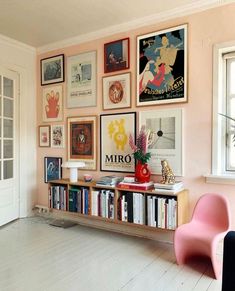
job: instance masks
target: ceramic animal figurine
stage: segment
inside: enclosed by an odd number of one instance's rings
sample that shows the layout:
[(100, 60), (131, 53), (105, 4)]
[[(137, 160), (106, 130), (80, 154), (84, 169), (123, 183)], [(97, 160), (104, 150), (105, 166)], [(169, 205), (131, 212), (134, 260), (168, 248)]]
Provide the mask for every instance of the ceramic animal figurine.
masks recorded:
[(168, 160), (163, 160), (161, 161), (162, 171), (162, 179), (161, 183), (166, 184), (174, 184), (175, 182), (175, 176), (167, 161)]

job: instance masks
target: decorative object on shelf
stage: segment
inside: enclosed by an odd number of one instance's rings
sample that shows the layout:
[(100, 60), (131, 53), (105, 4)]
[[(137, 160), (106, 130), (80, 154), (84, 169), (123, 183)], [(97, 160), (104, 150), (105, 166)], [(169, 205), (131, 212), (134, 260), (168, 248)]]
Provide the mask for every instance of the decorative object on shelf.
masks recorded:
[(129, 38), (124, 38), (126, 39), (123, 39), (104, 44), (104, 72), (107, 73), (127, 69), (130, 67), (129, 60)]
[(51, 125), (51, 147), (58, 148), (63, 148), (64, 146), (64, 125)]
[(67, 102), (67, 108), (81, 107), (85, 107), (96, 106), (96, 76), (97, 72), (96, 65), (97, 67), (96, 60), (96, 51), (92, 51), (90, 52), (82, 53), (75, 56), (71, 56), (67, 58)]
[(150, 176), (151, 174), (148, 168), (148, 164), (147, 163), (151, 157), (151, 153), (146, 151), (148, 150), (149, 145), (153, 142), (152, 138), (153, 136), (150, 130), (146, 131), (146, 130), (145, 126), (142, 126), (140, 131), (138, 135), (137, 134), (136, 145), (135, 143), (132, 134), (129, 135), (129, 142), (130, 146), (133, 151), (133, 153), (134, 157), (137, 162), (137, 164), (135, 170), (135, 175), (136, 181), (140, 182), (141, 183), (149, 182), (150, 180)]
[(148, 150), (151, 154), (151, 160), (149, 161), (149, 165), (151, 169), (151, 174), (161, 174), (161, 160), (167, 159), (171, 166), (173, 171), (176, 176), (183, 176), (183, 146), (182, 148), (183, 140), (183, 108), (177, 108), (175, 109), (169, 109), (155, 110), (143, 111), (139, 113), (139, 129), (142, 125), (146, 125), (146, 130), (150, 130), (153, 136), (153, 141), (149, 146)]
[(78, 180), (78, 168), (83, 168), (85, 167), (85, 163), (84, 162), (68, 161), (66, 162), (64, 162), (61, 166), (65, 168), (69, 168), (70, 170), (70, 182), (77, 182)]
[(128, 137), (131, 133), (135, 138), (136, 122), (136, 112), (130, 112), (126, 113), (110, 114), (105, 114), (100, 116), (100, 158), (101, 156), (100, 169), (101, 171), (122, 172), (126, 172), (133, 173), (135, 168), (135, 162), (132, 156), (132, 151), (130, 146), (128, 142)]
[(187, 25), (182, 25), (175, 27), (151, 33), (137, 37), (137, 102), (137, 106), (152, 105), (156, 105), (165, 103), (186, 102), (187, 100)]
[(88, 174), (84, 174), (84, 181), (87, 182), (91, 182), (92, 180), (92, 175)]
[(60, 54), (62, 55), (59, 55), (43, 59), (40, 61), (41, 65), (41, 86), (51, 84), (64, 82), (64, 54)]
[(103, 108), (104, 110), (108, 109), (112, 109), (125, 108), (131, 107), (131, 103), (130, 84), (130, 73), (126, 73), (124, 74), (116, 75), (105, 77), (103, 77)]
[(45, 183), (48, 183), (49, 181), (61, 179), (62, 177), (62, 169), (61, 171), (62, 158), (60, 157), (45, 157), (44, 160), (44, 179)]
[(162, 171), (162, 179), (161, 183), (164, 184), (174, 184), (175, 182), (175, 176), (167, 160), (163, 160), (161, 161)]
[(62, 87), (63, 86), (60, 85), (56, 86), (43, 88), (43, 120), (44, 122), (61, 121), (63, 118), (63, 104), (62, 91)]
[(50, 125), (46, 125), (45, 126), (41, 126), (37, 127), (39, 128), (39, 147), (50, 147)]

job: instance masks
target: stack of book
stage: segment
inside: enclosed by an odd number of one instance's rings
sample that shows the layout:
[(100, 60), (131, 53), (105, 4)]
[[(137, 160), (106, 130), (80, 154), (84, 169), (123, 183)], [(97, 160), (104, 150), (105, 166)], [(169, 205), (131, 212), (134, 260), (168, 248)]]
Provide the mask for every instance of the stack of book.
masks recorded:
[(142, 191), (153, 189), (154, 184), (153, 181), (148, 182), (144, 183), (134, 182), (127, 182), (123, 181), (117, 184), (117, 186), (118, 188), (127, 189), (140, 190), (144, 190)]
[(183, 190), (183, 182), (179, 181), (177, 181), (173, 184), (168, 184), (158, 183), (154, 183), (154, 191), (158, 194), (175, 194)]
[(91, 215), (98, 216), (106, 218), (114, 219), (114, 191), (108, 190), (93, 190), (91, 193)]
[(96, 182), (97, 187), (98, 186), (106, 186), (115, 187), (119, 182), (123, 180), (123, 177), (115, 176), (104, 176), (100, 178), (101, 179)]

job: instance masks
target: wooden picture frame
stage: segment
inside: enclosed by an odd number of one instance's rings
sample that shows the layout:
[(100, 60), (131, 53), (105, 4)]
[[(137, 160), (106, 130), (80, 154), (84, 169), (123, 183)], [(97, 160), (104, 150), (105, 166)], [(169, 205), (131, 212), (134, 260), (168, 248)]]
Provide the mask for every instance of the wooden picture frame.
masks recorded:
[(43, 86), (45, 85), (59, 83), (64, 82), (64, 54), (60, 54), (52, 57), (45, 58), (40, 60), (41, 70), (41, 85)]
[(136, 135), (136, 112), (129, 112), (125, 113), (107, 114), (100, 115), (100, 171), (121, 172), (134, 173), (135, 169), (135, 161), (132, 150), (129, 144), (129, 136), (131, 133), (135, 139)]
[(130, 65), (130, 61), (129, 42), (129, 38), (126, 38), (114, 41), (104, 44), (104, 73), (108, 73), (117, 71), (122, 70), (129, 69)]
[(96, 88), (97, 70), (96, 55), (96, 51), (89, 52), (83, 53), (77, 55), (68, 57), (67, 60), (67, 108), (83, 107), (87, 107), (96, 106)]
[(52, 86), (43, 88), (42, 96), (43, 100), (42, 104), (43, 108), (42, 113), (43, 111), (43, 117), (42, 115), (43, 122), (47, 122), (62, 121), (63, 119), (63, 90), (62, 85), (58, 85), (56, 86)]
[(115, 109), (126, 108), (131, 107), (131, 99), (130, 78), (130, 73), (126, 73), (124, 74), (114, 75), (106, 77), (103, 77), (103, 108), (104, 110), (111, 109)]
[(143, 35), (137, 37), (137, 106), (154, 105), (159, 105), (169, 103), (187, 102), (188, 98), (187, 93), (187, 24), (182, 25), (155, 32)]
[(38, 133), (39, 147), (50, 147), (50, 125), (39, 125), (38, 128)]
[(61, 168), (62, 162), (62, 158), (60, 157), (45, 157), (44, 160), (44, 182), (47, 183), (50, 181), (55, 180), (61, 179), (62, 177), (62, 166)]
[(90, 170), (96, 170), (97, 166), (97, 116), (83, 116), (81, 117), (68, 117), (68, 160), (73, 161), (80, 161), (85, 163), (85, 166), (81, 169)]
[(64, 130), (64, 126), (62, 123), (61, 125), (57, 124), (55, 125), (51, 125), (51, 147), (56, 148), (64, 148), (64, 137), (65, 139)]

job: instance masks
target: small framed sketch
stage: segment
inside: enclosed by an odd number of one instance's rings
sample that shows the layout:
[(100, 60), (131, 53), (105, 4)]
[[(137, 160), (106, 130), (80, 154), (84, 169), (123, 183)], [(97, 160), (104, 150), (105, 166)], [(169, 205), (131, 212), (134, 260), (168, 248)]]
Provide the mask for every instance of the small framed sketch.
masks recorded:
[(82, 169), (92, 170), (96, 170), (97, 156), (97, 140), (96, 142), (97, 134), (97, 116), (84, 116), (82, 117), (69, 117), (68, 120), (68, 160), (72, 161), (77, 160), (75, 161), (80, 161), (85, 163), (85, 167)]
[(62, 162), (62, 158), (58, 157), (45, 157), (44, 160), (44, 182), (47, 183), (52, 180), (54, 180), (61, 179), (62, 177), (62, 166), (61, 168)]
[(48, 125), (44, 125), (46, 126), (41, 126), (37, 127), (40, 129), (38, 129), (39, 133), (39, 147), (50, 147), (50, 126)]
[(152, 141), (148, 149), (151, 154), (151, 158), (149, 162), (150, 170), (152, 174), (161, 174), (161, 160), (166, 159), (171, 167), (173, 171), (176, 176), (183, 176), (183, 132), (182, 128), (183, 122), (183, 109), (178, 108), (176, 109), (154, 110), (148, 111), (144, 111), (140, 112), (139, 119), (139, 129), (143, 125), (145, 125), (147, 130), (150, 130), (152, 137)]
[(51, 147), (56, 148), (64, 148), (64, 125), (51, 125)]
[(124, 74), (116, 75), (105, 77), (103, 77), (103, 110), (110, 109), (126, 108), (131, 106), (130, 82), (130, 73), (126, 73)]
[(42, 58), (40, 62), (41, 64), (41, 85), (55, 84), (56, 83), (64, 82), (64, 54), (60, 54), (55, 56), (43, 59)]
[(104, 44), (104, 72), (107, 73), (127, 69), (130, 67), (129, 60), (129, 38), (124, 38), (126, 39), (122, 39), (108, 43)]
[(133, 156), (133, 152), (129, 144), (129, 135), (132, 134), (135, 140), (136, 132), (136, 112), (127, 112), (129, 113), (108, 114), (100, 115), (100, 171), (123, 172), (133, 173), (135, 170), (135, 161)]
[(154, 105), (158, 105), (168, 103), (187, 102), (187, 26), (186, 24), (139, 36), (137, 38), (137, 106)]
[(84, 53), (77, 55), (68, 57), (67, 62), (67, 87), (68, 85), (67, 92), (67, 108), (81, 107), (85, 107), (96, 106), (96, 72), (97, 74), (96, 65), (96, 51), (92, 51), (90, 52)]
[(63, 120), (63, 103), (62, 90), (62, 86), (60, 85), (56, 85), (58, 86), (55, 86), (43, 88), (43, 103), (42, 101), (43, 107), (43, 122), (48, 122), (59, 121)]

